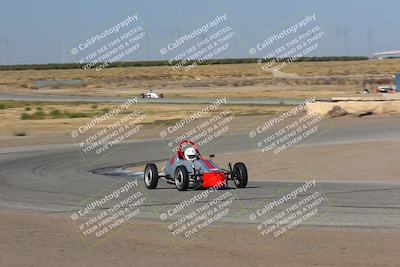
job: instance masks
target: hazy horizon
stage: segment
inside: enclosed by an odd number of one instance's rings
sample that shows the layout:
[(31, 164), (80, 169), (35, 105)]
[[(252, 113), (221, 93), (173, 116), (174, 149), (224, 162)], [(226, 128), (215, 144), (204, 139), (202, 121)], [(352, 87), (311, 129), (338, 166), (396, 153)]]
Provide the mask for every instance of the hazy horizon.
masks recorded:
[(47, 0), (31, 1), (11, 1), (5, 0), (0, 11), (0, 65), (25, 64), (70, 63), (76, 62), (70, 52), (69, 45), (78, 39), (107, 25), (113, 20), (131, 10), (137, 14), (146, 31), (148, 40), (145, 50), (133, 59), (129, 58), (121, 61), (145, 61), (164, 60), (159, 51), (166, 39), (173, 35), (178, 35), (198, 22), (199, 18), (206, 18), (216, 13), (226, 14), (238, 37), (230, 44), (235, 47), (227, 54), (217, 58), (249, 58), (248, 48), (266, 37), (275, 30), (279, 31), (306, 14), (314, 14), (326, 35), (321, 41), (315, 56), (369, 56), (373, 53), (389, 50), (400, 50), (397, 24), (392, 22), (396, 17), (396, 11), (400, 4), (393, 0), (379, 1), (337, 1), (333, 2), (301, 1), (292, 2), (287, 0), (278, 2), (264, 1), (248, 1), (245, 6), (241, 1), (167, 1), (152, 1), (146, 2), (125, 0), (112, 3), (104, 0), (83, 2), (75, 0), (61, 3)]

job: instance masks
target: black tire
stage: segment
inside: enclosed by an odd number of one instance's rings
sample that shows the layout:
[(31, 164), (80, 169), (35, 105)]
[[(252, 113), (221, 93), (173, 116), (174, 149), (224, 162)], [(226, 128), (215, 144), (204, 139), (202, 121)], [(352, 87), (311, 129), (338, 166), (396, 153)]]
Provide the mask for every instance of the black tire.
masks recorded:
[(149, 189), (155, 189), (157, 186), (159, 177), (158, 174), (157, 166), (155, 164), (151, 163), (150, 163), (146, 165), (144, 173), (144, 180), (145, 186)]
[(145, 94), (142, 93), (140, 96), (141, 98), (145, 98)]
[(175, 171), (174, 181), (175, 181), (176, 188), (180, 191), (185, 191), (188, 189), (189, 183), (189, 175), (187, 170), (185, 166), (178, 166)]
[(248, 176), (247, 169), (244, 163), (240, 162), (236, 163), (235, 162), (232, 172), (233, 172), (232, 177), (237, 188), (244, 188), (247, 186), (248, 180)]

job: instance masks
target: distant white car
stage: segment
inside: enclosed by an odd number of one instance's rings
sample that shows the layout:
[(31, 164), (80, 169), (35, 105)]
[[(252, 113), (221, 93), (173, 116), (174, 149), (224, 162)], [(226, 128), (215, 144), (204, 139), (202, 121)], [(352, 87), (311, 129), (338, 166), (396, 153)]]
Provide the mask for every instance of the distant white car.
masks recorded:
[(164, 96), (161, 92), (161, 94), (158, 94), (152, 90), (148, 90), (150, 91), (145, 94), (143, 92), (140, 97), (143, 98), (148, 98), (153, 99), (164, 98)]
[(392, 86), (379, 86), (376, 90), (377, 93), (392, 93), (396, 92), (396, 87)]

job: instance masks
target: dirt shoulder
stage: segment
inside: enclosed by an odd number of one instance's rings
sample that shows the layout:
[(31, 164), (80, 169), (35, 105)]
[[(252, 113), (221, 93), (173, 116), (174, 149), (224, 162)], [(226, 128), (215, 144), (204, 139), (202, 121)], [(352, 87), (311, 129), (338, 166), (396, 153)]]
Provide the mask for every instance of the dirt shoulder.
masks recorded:
[[(24, 146), (29, 145), (64, 144), (69, 144), (74, 143), (71, 132), (85, 125), (95, 118), (100, 117), (120, 106), (121, 104), (100, 103), (96, 104), (74, 103), (46, 103), (6, 101), (2, 104), (0, 100), (0, 147)], [(206, 105), (194, 104), (184, 104), (180, 105), (172, 104), (147, 104), (139, 103), (122, 110), (120, 114), (113, 116), (92, 128), (93, 134), (124, 118), (133, 112), (140, 110), (144, 115), (144, 119), (140, 121), (142, 135), (139, 136), (135, 135), (133, 139), (155, 138), (160, 137), (155, 130), (160, 127), (167, 127), (203, 108)], [(280, 114), (290, 109), (290, 106), (252, 106), (229, 106), (210, 112), (210, 116), (214, 116), (226, 109), (227, 109), (237, 116), (243, 118), (232, 125), (234, 131), (243, 128), (241, 121), (254, 121), (253, 119), (259, 120), (274, 114)]]
[[(378, 142), (367, 142), (351, 144), (317, 145), (319, 146), (301, 146), (281, 155), (275, 156), (272, 152), (268, 154), (264, 154), (257, 150), (247, 151), (240, 152), (240, 158), (246, 165), (252, 181), (304, 181), (311, 178), (320, 181), (338, 181), (342, 182), (349, 181), (367, 181), (372, 182), (377, 181), (396, 182), (400, 182), (397, 154), (400, 149), (400, 144), (396, 141), (382, 141)], [(235, 162), (239, 159), (237, 153), (224, 154), (218, 155), (212, 160), (222, 167), (226, 167), (227, 162)], [(133, 173), (138, 172), (143, 172), (145, 166), (139, 165), (140, 166), (130, 167), (125, 170)], [(164, 166), (162, 161), (158, 165), (160, 169)]]
[[(253, 181), (300, 181), (307, 180), (307, 176), (322, 181), (400, 181), (398, 164), (397, 164), (400, 145), (397, 141), (383, 141), (381, 142), (368, 142), (352, 144), (344, 144), (326, 145), (297, 147), (284, 155), (276, 157), (271, 153), (268, 155), (263, 155), (258, 151), (242, 153), (242, 158), (245, 159)], [(234, 161), (236, 155), (227, 155), (225, 159), (220, 160), (221, 164), (227, 160)]]
[(384, 230), (354, 229), (300, 229), (280, 242), (268, 248), (263, 245), (252, 227), (244, 225), (226, 225), (214, 227), (200, 238), (181, 249), (177, 249), (171, 241), (166, 230), (161, 224), (152, 222), (140, 222), (127, 228), (92, 248), (87, 248), (67, 217), (63, 215), (56, 215), (9, 213), (1, 212), (0, 217), (0, 257), (2, 266), (156, 266), (165, 266), (175, 264), (190, 266), (343, 266), (397, 266), (400, 258), (396, 244), (400, 241), (400, 232), (389, 232)]

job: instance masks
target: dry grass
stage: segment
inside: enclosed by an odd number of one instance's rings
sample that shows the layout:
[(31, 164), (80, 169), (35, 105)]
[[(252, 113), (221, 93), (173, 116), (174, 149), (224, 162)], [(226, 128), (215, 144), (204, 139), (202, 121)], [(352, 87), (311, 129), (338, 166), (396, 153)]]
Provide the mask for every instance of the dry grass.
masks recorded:
[[(16, 105), (15, 107), (0, 110), (0, 136), (6, 137), (14, 136), (16, 132), (23, 132), (30, 136), (43, 136), (56, 134), (67, 135), (73, 130), (86, 123), (95, 116), (101, 116), (105, 111), (114, 109), (118, 104), (97, 104), (94, 108), (93, 104), (79, 104), (63, 103), (59, 104), (49, 103), (25, 103), (31, 107), (31, 111), (26, 111), (24, 107)], [(102, 124), (98, 125), (99, 128), (105, 127), (118, 120), (127, 114), (139, 108), (143, 110), (146, 117), (143, 122), (147, 125), (169, 125), (174, 121), (181, 119), (205, 107), (205, 105), (198, 105), (188, 104), (184, 105), (156, 104), (136, 104), (123, 112)], [(289, 106), (228, 106), (223, 109), (229, 108), (236, 116), (255, 115), (267, 115), (282, 112), (289, 109)], [(34, 117), (28, 117), (21, 120), (21, 114), (29, 114)], [(222, 107), (221, 109), (210, 112), (210, 116), (222, 111)], [(81, 114), (81, 116), (64, 116), (64, 114)], [(34, 113), (40, 113), (44, 115), (35, 117)]]
[(37, 80), (59, 80), (80, 79), (93, 82), (90, 87), (95, 88), (106, 80), (113, 82), (123, 84), (128, 80), (134, 80), (138, 81), (149, 80), (165, 80), (169, 81), (184, 80), (213, 78), (240, 77), (262, 77), (269, 76), (259, 69), (256, 64), (229, 64), (225, 65), (209, 65), (201, 66), (189, 72), (180, 71), (176, 71), (167, 66), (143, 67), (109, 68), (103, 71), (74, 69), (62, 70), (32, 70), (10, 71), (2, 71), (1, 83), (11, 83), (30, 84)]
[[(168, 98), (212, 98), (226, 96), (232, 98), (304, 98), (313, 96), (318, 97), (334, 97), (360, 93), (362, 85), (362, 76), (366, 77), (369, 87), (392, 82), (391, 75), (400, 69), (400, 59), (391, 59), (389, 60), (337, 61), (327, 62), (296, 62), (284, 69), (285, 72), (299, 74), (299, 78), (286, 79), (274, 77), (271, 73), (267, 73), (261, 70), (257, 64), (242, 64), (210, 65), (200, 66), (188, 72), (174, 70), (169, 66), (145, 67), (110, 68), (102, 71), (77, 69), (69, 70), (37, 70), (15, 71), (2, 71), (0, 79), (0, 92), (73, 95), (122, 96), (137, 95), (153, 88), (162, 93)], [(78, 79), (82, 81), (81, 85), (75, 87), (62, 85), (51, 88), (36, 88), (36, 80), (69, 80)]]
[(372, 60), (350, 61), (342, 61), (320, 62), (304, 62), (292, 64), (287, 67), (284, 71), (291, 73), (296, 73), (302, 76), (325, 76), (348, 75), (391, 75), (396, 73), (400, 68), (400, 59), (389, 59), (385, 60)]

